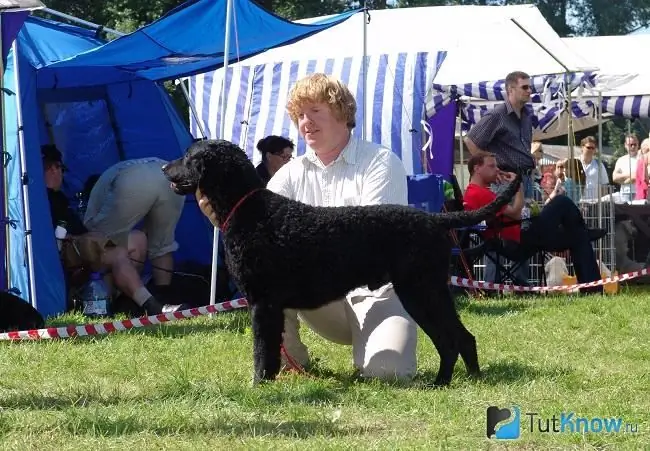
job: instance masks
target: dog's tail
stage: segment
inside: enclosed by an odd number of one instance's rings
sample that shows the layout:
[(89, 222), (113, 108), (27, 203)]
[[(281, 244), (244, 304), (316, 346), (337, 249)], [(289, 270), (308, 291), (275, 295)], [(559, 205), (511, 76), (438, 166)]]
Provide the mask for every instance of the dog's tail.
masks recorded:
[(453, 228), (467, 227), (475, 225), (487, 220), (494, 218), (499, 211), (511, 201), (519, 189), (522, 179), (521, 175), (517, 175), (516, 177), (507, 187), (494, 201), (483, 207), (476, 210), (456, 212), (444, 213), (437, 216), (437, 222), (450, 229)]

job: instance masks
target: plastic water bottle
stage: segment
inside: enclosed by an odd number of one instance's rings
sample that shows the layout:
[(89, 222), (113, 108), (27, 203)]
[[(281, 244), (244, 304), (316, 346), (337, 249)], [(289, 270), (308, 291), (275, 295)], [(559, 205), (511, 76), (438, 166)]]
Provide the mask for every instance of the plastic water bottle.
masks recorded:
[(77, 212), (81, 220), (83, 221), (84, 219), (85, 214), (87, 206), (86, 200), (83, 192), (79, 192), (74, 196), (76, 197), (78, 202), (77, 207)]
[(98, 317), (109, 316), (111, 311), (111, 296), (102, 278), (101, 273), (93, 272), (90, 277), (90, 279), (83, 291), (82, 297), (83, 315), (91, 317)]
[(55, 230), (55, 237), (57, 241), (58, 250), (61, 251), (62, 249), (63, 240), (66, 238), (67, 234), (67, 223), (64, 221), (58, 221)]

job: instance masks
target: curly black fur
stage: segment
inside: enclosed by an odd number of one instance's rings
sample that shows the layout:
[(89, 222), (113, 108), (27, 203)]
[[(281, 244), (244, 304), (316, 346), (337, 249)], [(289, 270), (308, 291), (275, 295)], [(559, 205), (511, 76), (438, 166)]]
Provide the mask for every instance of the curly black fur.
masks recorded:
[(38, 311), (31, 306), (28, 302), (9, 292), (4, 291), (0, 291), (0, 332), (29, 330), (43, 328), (45, 323), (44, 319)]
[(208, 198), (221, 225), (238, 201), (255, 189), (260, 189), (238, 206), (223, 233), (227, 263), (231, 276), (251, 305), (254, 339), (254, 380), (274, 379), (280, 368), (280, 349), (283, 327), (283, 308), (315, 309), (342, 297), (353, 288), (367, 285), (371, 290), (391, 281), (398, 296), (409, 314), (433, 341), (441, 359), (436, 385), (447, 385), (450, 381), (459, 352), (470, 374), (480, 374), (475, 338), (460, 321), (448, 288), (448, 272), (451, 248), (448, 229), (473, 225), (492, 218), (517, 192), (520, 182), (518, 177), (493, 203), (477, 211), (442, 214), (429, 214), (408, 206), (388, 205), (353, 207), (315, 207), (294, 201), (265, 189), (252, 164), (241, 149), (228, 141), (207, 140), (193, 144), (184, 157), (168, 164), (163, 170), (179, 194), (195, 193), (197, 189)]

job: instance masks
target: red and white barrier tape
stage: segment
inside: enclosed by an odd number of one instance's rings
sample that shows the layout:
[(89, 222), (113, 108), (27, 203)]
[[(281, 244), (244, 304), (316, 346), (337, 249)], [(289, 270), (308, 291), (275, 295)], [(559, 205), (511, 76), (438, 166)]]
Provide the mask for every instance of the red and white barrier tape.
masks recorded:
[(249, 306), (245, 298), (241, 298), (218, 304), (199, 307), (171, 313), (167, 313), (125, 320), (85, 325), (57, 327), (0, 333), (0, 341), (37, 340), (44, 339), (67, 338), (79, 336), (87, 336), (102, 335), (125, 330), (144, 327), (184, 319), (228, 311)]
[[(61, 327), (57, 327), (0, 333), (0, 341), (36, 340), (101, 335), (168, 322), (223, 312), (246, 307), (248, 306), (246, 299), (241, 298), (218, 304), (199, 307), (176, 312), (102, 323), (76, 326), (72, 325)], [(537, 286), (533, 287), (478, 281), (452, 276), (449, 281), (453, 286), (492, 290), (531, 292), (565, 291), (583, 288), (594, 287), (633, 279), (650, 274), (650, 268), (643, 269), (591, 282), (578, 284), (546, 287)]]
[(453, 276), (450, 279), (450, 283), (455, 286), (491, 290), (516, 291), (523, 292), (538, 292), (561, 291), (567, 291), (582, 288), (586, 288), (600, 286), (611, 283), (629, 280), (650, 274), (650, 269), (644, 267), (643, 269), (591, 282), (570, 285), (550, 286), (522, 286), (470, 280), (470, 279)]

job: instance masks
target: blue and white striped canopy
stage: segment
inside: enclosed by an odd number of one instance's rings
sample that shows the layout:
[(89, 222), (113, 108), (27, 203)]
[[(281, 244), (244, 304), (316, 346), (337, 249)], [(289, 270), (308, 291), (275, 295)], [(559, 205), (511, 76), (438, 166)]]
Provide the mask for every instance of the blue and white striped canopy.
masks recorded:
[[(289, 90), (297, 80), (311, 73), (322, 72), (338, 77), (347, 85), (357, 99), (357, 125), (353, 132), (357, 136), (361, 135), (363, 91), (362, 66), (362, 56), (292, 61), (246, 66), (245, 62), (229, 68), (226, 78), (227, 103), (224, 138), (237, 144), (244, 149), (256, 165), (261, 157), (255, 150), (257, 141), (270, 134), (285, 136), (296, 142), (298, 156), (305, 152), (305, 143), (298, 135), (285, 110)], [(424, 173), (421, 155), (423, 139), (420, 122), (424, 115), (427, 90), (445, 56), (444, 52), (419, 52), (375, 55), (368, 57), (368, 71), (366, 105), (366, 139), (385, 145), (398, 155), (403, 162), (408, 174)], [(200, 123), (209, 138), (218, 137), (221, 123), (221, 93), (224, 70), (219, 70), (190, 77), (190, 97), (198, 113)], [(201, 132), (196, 121), (191, 118), (191, 130), (194, 136), (200, 136)]]
[[(505, 84), (505, 79), (493, 81), (482, 81), (475, 83), (469, 83), (461, 85), (444, 85), (433, 83), (432, 89), (427, 97), (427, 113), (429, 117), (452, 100), (465, 96), (490, 101), (504, 101), (506, 97)], [(587, 72), (588, 73), (573, 73), (566, 76), (562, 74), (556, 74), (538, 75), (531, 77), (531, 85), (532, 91), (531, 102), (549, 104), (556, 99), (564, 97), (562, 94), (568, 89), (572, 91), (579, 88), (587, 88), (595, 86), (595, 74)]]

